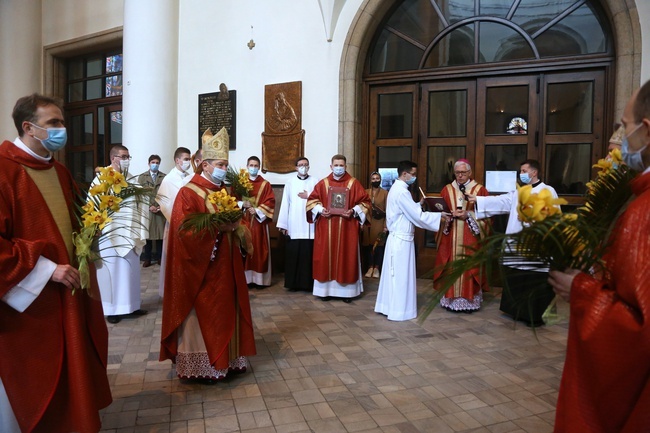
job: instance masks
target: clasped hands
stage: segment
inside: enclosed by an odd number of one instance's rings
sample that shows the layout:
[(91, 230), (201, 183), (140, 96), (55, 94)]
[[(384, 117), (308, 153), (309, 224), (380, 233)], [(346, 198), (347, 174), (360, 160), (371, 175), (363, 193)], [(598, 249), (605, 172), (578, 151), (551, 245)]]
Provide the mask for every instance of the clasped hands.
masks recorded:
[(242, 206), (245, 210), (245, 212), (247, 212), (251, 215), (255, 215), (256, 212), (254, 207), (252, 205), (248, 200), (242, 202)]

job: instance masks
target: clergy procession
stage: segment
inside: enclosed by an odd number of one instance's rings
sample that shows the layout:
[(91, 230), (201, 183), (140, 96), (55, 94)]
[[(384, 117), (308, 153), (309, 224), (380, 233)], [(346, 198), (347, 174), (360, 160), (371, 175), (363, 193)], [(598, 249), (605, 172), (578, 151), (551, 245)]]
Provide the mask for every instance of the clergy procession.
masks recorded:
[[(431, 232), (437, 251), (427, 294), (450, 317), (491, 317), (481, 308), (486, 294), (494, 288), (491, 269), (481, 259), (485, 246), (498, 236), (508, 236), (504, 253), (493, 252), (504, 275), (500, 310), (513, 319), (533, 327), (544, 326), (555, 303), (569, 302), (570, 322), (566, 363), (558, 398), (555, 431), (641, 432), (650, 430), (649, 307), (648, 281), (650, 178), (650, 83), (633, 94), (623, 116), (620, 163), (638, 173), (630, 183), (633, 195), (617, 215), (602, 259), (588, 272), (570, 267), (555, 268), (520, 236), (548, 215), (561, 214), (562, 203), (553, 187), (543, 182), (539, 160), (521, 161), (515, 190), (496, 196), (475, 180), (469, 160), (461, 158), (450, 163), (449, 180), (432, 207), (416, 180), (427, 171), (410, 160), (395, 161), (390, 182), (381, 180), (386, 171), (374, 171), (365, 185), (349, 172), (345, 154), (331, 156), (328, 175), (320, 180), (310, 174), (310, 160), (302, 155), (295, 160), (295, 169), (277, 197), (272, 184), (261, 175), (261, 158), (251, 155), (241, 171), (233, 168), (227, 129), (203, 131), (201, 148), (193, 156), (187, 147), (177, 147), (171, 172), (160, 172), (161, 157), (153, 153), (148, 160), (148, 170), (138, 176), (129, 171), (131, 157), (128, 148), (118, 144), (110, 149), (110, 166), (100, 168), (88, 191), (81, 191), (66, 168), (52, 156), (66, 144), (66, 130), (60, 101), (36, 94), (19, 99), (12, 113), (19, 137), (0, 145), (0, 221), (3, 279), (0, 308), (0, 432), (98, 432), (101, 428), (100, 411), (113, 401), (107, 377), (108, 336), (125, 324), (147, 316), (141, 300), (141, 269), (159, 265), (162, 309), (158, 361), (171, 361), (178, 381), (186, 386), (217, 385), (251, 370), (255, 362), (257, 329), (251, 300), (273, 285), (273, 262), (282, 261), (286, 294), (312, 296), (325, 308), (358, 308), (369, 287), (376, 288), (375, 314), (388, 320), (386, 327), (399, 329), (401, 322), (427, 318), (418, 302), (416, 236)], [(494, 233), (493, 220), (500, 214), (508, 217), (505, 233)], [(281, 257), (271, 243), (274, 230), (283, 237)], [(529, 198), (543, 200), (527, 207)]]

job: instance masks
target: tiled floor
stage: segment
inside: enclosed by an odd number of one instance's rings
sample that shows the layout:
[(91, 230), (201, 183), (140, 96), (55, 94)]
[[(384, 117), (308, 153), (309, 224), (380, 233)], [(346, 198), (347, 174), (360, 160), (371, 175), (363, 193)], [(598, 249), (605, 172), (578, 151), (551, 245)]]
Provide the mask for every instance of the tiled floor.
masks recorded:
[[(437, 307), (425, 321), (392, 322), (373, 312), (378, 280), (366, 280), (364, 296), (348, 305), (339, 301), (323, 302), (309, 294), (287, 292), (282, 286), (281, 276), (275, 278), (272, 288), (250, 291), (258, 355), (251, 358), (252, 371), (214, 385), (185, 384), (177, 379), (171, 362), (158, 362), (162, 308), (157, 292), (159, 267), (155, 265), (142, 271), (143, 308), (150, 310), (148, 315), (109, 326), (110, 340), (108, 370), (114, 401), (102, 414), (104, 432), (380, 432), (386, 433), (437, 432), (519, 432), (538, 433), (551, 432), (566, 342), (567, 325), (538, 328), (536, 334), (521, 324), (517, 325), (498, 311), (499, 292), (486, 294), (483, 308), (475, 314), (453, 314)], [(419, 280), (419, 306), (423, 305), (431, 284), (429, 280)]]

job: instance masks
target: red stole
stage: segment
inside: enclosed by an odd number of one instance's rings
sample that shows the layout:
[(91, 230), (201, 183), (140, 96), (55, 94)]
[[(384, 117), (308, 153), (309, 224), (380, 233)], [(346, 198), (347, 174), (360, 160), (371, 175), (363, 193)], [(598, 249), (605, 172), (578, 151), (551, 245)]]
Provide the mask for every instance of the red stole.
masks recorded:
[[(180, 189), (173, 207), (167, 250), (169, 261), (174, 265), (166, 267), (165, 280), (165, 295), (163, 299), (163, 317), (161, 341), (160, 360), (171, 359), (174, 363), (178, 347), (178, 329), (193, 308), (196, 312), (211, 364), (217, 369), (228, 368), (228, 346), (233, 343), (239, 346), (235, 349), (242, 357), (256, 354), (248, 291), (238, 239), (231, 233), (218, 233), (216, 240), (206, 233), (196, 236), (189, 233), (179, 233), (179, 227), (186, 215), (199, 212), (206, 214), (213, 205), (207, 201), (207, 194), (221, 189), (197, 174), (189, 183)], [(211, 258), (215, 246), (217, 247), (213, 262)]]
[[(327, 218), (319, 216), (315, 222), (315, 236), (313, 254), (313, 279), (323, 282), (335, 280), (340, 284), (348, 284), (355, 283), (359, 278), (359, 220), (355, 218), (346, 219), (338, 215)], [(325, 208), (329, 208), (328, 186), (349, 188), (348, 201), (351, 209), (358, 204), (365, 214), (367, 223), (371, 204), (367, 193), (358, 180), (346, 173), (339, 181), (335, 180), (332, 174), (318, 182), (308, 199), (307, 206), (307, 219), (310, 223), (314, 222), (311, 210), (319, 204)]]

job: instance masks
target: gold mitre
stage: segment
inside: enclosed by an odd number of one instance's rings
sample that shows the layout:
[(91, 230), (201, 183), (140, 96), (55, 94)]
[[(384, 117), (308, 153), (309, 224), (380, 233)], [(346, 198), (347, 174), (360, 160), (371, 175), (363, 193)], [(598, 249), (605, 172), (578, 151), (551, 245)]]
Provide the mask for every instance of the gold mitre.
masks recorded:
[(609, 141), (609, 143), (614, 143), (620, 145), (622, 144), (623, 136), (625, 132), (625, 130), (624, 126), (620, 126), (614, 133), (611, 137)]
[(229, 148), (229, 136), (225, 126), (215, 135), (213, 135), (209, 127), (202, 135), (202, 150), (203, 160), (228, 160)]

